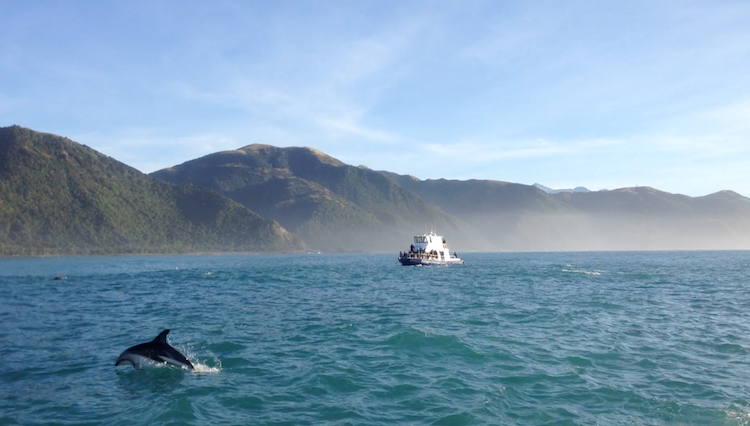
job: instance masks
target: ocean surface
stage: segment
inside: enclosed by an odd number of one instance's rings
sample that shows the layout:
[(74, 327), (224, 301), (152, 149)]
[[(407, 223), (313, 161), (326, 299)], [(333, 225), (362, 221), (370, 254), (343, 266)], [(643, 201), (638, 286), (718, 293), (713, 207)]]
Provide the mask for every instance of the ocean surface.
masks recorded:
[[(460, 253), (467, 263), (462, 267), (403, 267), (393, 254), (361, 255), (325, 254), (98, 257), (0, 259), (0, 425), (652, 425), (750, 425), (750, 252), (596, 252), (588, 253)], [(128, 365), (114, 366), (117, 356), (128, 347), (151, 340), (163, 329), (170, 329), (169, 342), (196, 365), (195, 371), (153, 364), (138, 372)]]

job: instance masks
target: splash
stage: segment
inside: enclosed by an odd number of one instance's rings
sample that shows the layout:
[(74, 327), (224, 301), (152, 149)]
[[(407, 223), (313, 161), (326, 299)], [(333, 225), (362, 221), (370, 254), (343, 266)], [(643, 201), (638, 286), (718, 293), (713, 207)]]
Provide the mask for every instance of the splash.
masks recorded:
[(194, 369), (191, 371), (196, 374), (210, 374), (219, 373), (221, 370), (221, 364), (214, 366), (210, 366), (206, 364), (199, 362), (192, 362)]
[(576, 270), (563, 269), (563, 272), (574, 273), (589, 275), (594, 275), (596, 276), (601, 275), (601, 272), (596, 271), (592, 271)]
[(728, 424), (734, 424), (742, 426), (750, 425), (750, 413), (746, 412), (744, 408), (733, 404), (725, 410), (726, 418), (729, 422)]
[(160, 369), (174, 369), (181, 370), (185, 372), (191, 372), (197, 374), (211, 374), (221, 372), (221, 362), (215, 359), (215, 365), (213, 366), (200, 360), (194, 361), (188, 358), (193, 366), (192, 370), (186, 367), (181, 367), (166, 363), (159, 363), (149, 360), (144, 360), (141, 366), (146, 367)]
[(577, 266), (570, 264), (572, 265), (566, 265), (569, 267), (567, 268), (562, 269), (562, 272), (570, 273), (574, 273), (599, 276), (603, 272), (595, 270), (589, 271), (577, 268), (575, 267)]
[(208, 361), (196, 357), (191, 345), (179, 348), (184, 350), (185, 357), (192, 363), (193, 367), (192, 372), (196, 374), (212, 374), (219, 373), (222, 368), (221, 362), (213, 353), (209, 351), (209, 356), (213, 358), (212, 360)]

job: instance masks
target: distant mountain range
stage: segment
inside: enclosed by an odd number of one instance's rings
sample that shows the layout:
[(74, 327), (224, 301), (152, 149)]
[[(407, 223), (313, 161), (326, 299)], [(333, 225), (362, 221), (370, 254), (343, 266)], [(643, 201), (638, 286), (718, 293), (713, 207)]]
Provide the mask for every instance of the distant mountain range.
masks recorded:
[(549, 194), (553, 194), (569, 192), (591, 192), (587, 188), (583, 187), (576, 187), (572, 189), (552, 189), (536, 182), (533, 186), (534, 186), (544, 191)]
[(267, 145), (250, 145), (236, 150), (216, 153), (146, 175), (84, 146), (61, 137), (13, 126), (0, 129), (0, 254), (63, 254), (228, 251), (280, 251), (311, 250), (352, 252), (397, 251), (407, 249), (413, 235), (433, 230), (445, 236), (453, 250), (601, 250), (750, 249), (750, 200), (728, 190), (697, 198), (671, 194), (646, 187), (591, 192), (583, 188), (561, 190), (489, 180), (420, 180), (415, 177), (351, 166), (311, 148), (280, 148)]
[(484, 180), (454, 181), (441, 179), (422, 181), (413, 177), (383, 172), (404, 187), (479, 230), (494, 250), (627, 250), (750, 249), (750, 200), (732, 191), (723, 191), (708, 196), (695, 198), (667, 193), (647, 187), (625, 188), (611, 191), (547, 193), (537, 187), (510, 183)]
[(153, 173), (152, 177), (174, 183), (187, 184), (208, 188), (221, 194), (264, 216), (277, 221), (288, 230), (301, 237), (310, 249), (342, 252), (395, 251), (408, 247), (412, 234), (426, 232), (434, 227), (465, 246), (481, 240), (477, 231), (379, 173), (366, 168), (347, 165), (321, 152), (308, 148), (281, 148), (265, 145), (251, 145), (240, 149), (216, 153)]

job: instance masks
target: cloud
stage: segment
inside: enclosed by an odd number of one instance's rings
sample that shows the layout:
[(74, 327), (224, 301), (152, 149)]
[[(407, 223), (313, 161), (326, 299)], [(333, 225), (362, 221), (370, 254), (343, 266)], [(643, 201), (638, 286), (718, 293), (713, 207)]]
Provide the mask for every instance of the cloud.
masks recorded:
[[(706, 120), (711, 122), (725, 132), (732, 133), (745, 133), (750, 132), (750, 99), (742, 99), (705, 112), (703, 114)], [(743, 144), (743, 146), (748, 146), (748, 144)]]
[(232, 138), (222, 134), (205, 134), (190, 136), (176, 136), (168, 134), (166, 129), (146, 128), (139, 128), (121, 129), (116, 135), (95, 133), (82, 133), (69, 136), (75, 141), (90, 146), (104, 154), (146, 173), (185, 162), (212, 153), (225, 150), (240, 148), (239, 142)]
[(0, 80), (0, 111), (14, 123), (69, 136), (146, 171), (176, 164), (214, 150), (233, 149), (256, 141), (279, 146), (308, 145), (346, 161), (421, 176), (536, 180), (549, 185), (559, 181), (595, 186), (585, 180), (612, 183), (664, 179), (667, 173), (698, 186), (689, 169), (724, 177), (725, 187), (737, 184), (738, 164), (750, 162), (747, 140), (750, 135), (750, 26), (750, 7), (741, 2), (680, 1), (670, 4), (641, 1), (598, 4), (544, 1), (530, 3), (483, 1), (439, 4), (407, 1), (385, 6), (359, 2), (275, 3), (229, 1), (214, 5), (165, 3), (106, 4), (71, 3), (50, 8), (16, 3), (0, 22)]
[(461, 140), (463, 141), (433, 143), (425, 142), (417, 144), (420, 148), (420, 155), (425, 155), (446, 158), (459, 158), (475, 164), (499, 161), (542, 158), (548, 157), (562, 158), (595, 152), (608, 151), (619, 145), (624, 145), (623, 141), (617, 140), (597, 139), (574, 141), (553, 141), (542, 138), (528, 141), (478, 140)]
[(364, 139), (365, 142), (384, 142), (389, 144), (393, 144), (403, 140), (401, 137), (391, 134), (386, 131), (369, 129), (357, 124), (357, 120), (335, 119), (324, 117), (315, 120), (321, 127), (327, 129), (332, 138), (355, 138)]

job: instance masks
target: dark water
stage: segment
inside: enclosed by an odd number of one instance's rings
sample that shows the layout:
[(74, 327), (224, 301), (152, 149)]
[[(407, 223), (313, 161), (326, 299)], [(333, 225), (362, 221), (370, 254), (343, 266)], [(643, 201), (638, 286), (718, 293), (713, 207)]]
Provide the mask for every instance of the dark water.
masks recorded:
[[(400, 267), (394, 255), (181, 256), (92, 258), (0, 259), (0, 424), (121, 425), (495, 425), (687, 425), (750, 425), (750, 252), (462, 254), (468, 265), (454, 268)], [(114, 361), (124, 348), (152, 339), (164, 328), (171, 328), (170, 342), (197, 366), (195, 372), (153, 365), (139, 372), (128, 366), (114, 367)], [(57, 275), (68, 276), (66, 281), (51, 280)]]

